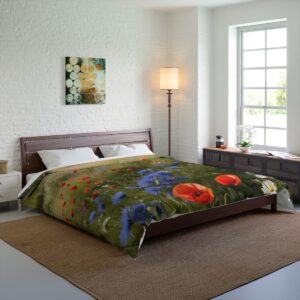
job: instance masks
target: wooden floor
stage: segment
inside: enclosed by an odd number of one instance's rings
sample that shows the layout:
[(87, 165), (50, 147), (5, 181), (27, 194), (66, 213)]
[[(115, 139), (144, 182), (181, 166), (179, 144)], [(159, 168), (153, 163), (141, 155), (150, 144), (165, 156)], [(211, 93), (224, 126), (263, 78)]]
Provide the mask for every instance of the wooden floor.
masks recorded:
[[(0, 283), (1, 299), (6, 300), (40, 300), (61, 299), (84, 300), (91, 299), (91, 297), (68, 282), (37, 263), (27, 256), (0, 240)], [(299, 279), (300, 273), (300, 261), (262, 278), (218, 297), (213, 299), (222, 300), (278, 300), (298, 300), (300, 293)], [(20, 213), (13, 207), (10, 209), (4, 208), (0, 208), (0, 222), (2, 222), (37, 215), (39, 214), (34, 211), (24, 211)]]

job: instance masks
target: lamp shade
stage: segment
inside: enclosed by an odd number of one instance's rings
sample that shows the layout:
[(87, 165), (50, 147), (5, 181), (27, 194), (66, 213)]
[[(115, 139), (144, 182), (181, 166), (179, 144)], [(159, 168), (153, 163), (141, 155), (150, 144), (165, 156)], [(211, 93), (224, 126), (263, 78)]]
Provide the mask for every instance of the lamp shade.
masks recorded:
[(179, 68), (167, 67), (165, 68), (160, 68), (160, 89), (165, 90), (174, 90), (179, 89)]

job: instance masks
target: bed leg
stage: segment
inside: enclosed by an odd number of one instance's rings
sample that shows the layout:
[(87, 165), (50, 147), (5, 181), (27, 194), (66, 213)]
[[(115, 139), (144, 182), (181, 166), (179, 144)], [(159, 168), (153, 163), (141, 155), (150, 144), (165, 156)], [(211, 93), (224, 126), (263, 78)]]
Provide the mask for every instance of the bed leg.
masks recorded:
[(272, 213), (276, 213), (277, 211), (277, 203), (273, 203), (272, 205), (271, 203), (271, 211)]

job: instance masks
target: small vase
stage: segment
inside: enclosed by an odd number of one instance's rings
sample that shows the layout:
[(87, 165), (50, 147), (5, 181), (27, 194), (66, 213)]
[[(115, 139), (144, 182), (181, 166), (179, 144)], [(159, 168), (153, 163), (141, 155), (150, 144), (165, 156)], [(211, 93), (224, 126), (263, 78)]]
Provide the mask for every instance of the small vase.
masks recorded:
[(244, 153), (246, 153), (250, 151), (251, 147), (241, 147), (240, 145), (239, 149)]

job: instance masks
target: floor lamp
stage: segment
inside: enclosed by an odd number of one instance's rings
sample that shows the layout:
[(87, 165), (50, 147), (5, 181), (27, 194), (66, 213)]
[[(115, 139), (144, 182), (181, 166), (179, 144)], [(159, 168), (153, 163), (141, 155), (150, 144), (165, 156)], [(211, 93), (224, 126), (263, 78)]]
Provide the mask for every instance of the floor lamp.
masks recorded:
[(172, 90), (176, 90), (179, 89), (179, 70), (178, 68), (170, 67), (163, 67), (165, 68), (160, 68), (160, 89), (163, 90), (167, 90), (168, 100), (168, 156), (171, 156), (171, 102)]

